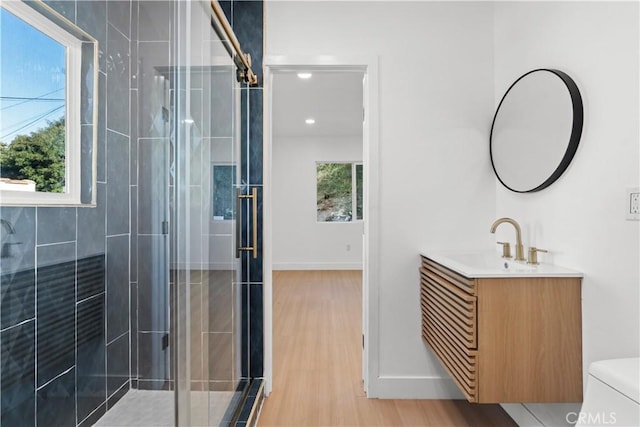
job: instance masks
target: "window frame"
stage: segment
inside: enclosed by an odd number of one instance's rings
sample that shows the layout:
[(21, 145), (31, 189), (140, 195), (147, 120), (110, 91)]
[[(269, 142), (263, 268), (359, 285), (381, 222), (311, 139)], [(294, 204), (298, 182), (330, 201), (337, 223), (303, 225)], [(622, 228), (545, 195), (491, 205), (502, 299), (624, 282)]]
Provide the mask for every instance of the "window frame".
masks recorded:
[[(365, 218), (359, 218), (357, 212), (357, 166), (362, 166), (363, 170), (363, 177), (364, 175), (364, 165), (363, 161), (360, 160), (356, 161), (315, 161), (315, 201), (316, 205), (315, 214), (315, 221), (319, 224), (339, 224), (362, 223)], [(317, 198), (318, 200), (318, 164), (351, 164), (351, 192), (352, 214), (350, 221), (319, 221), (317, 213), (318, 209)], [(364, 213), (364, 189), (363, 191), (363, 215)]]
[[(362, 222), (365, 218), (358, 218), (358, 205), (357, 198), (358, 194), (357, 177), (357, 169), (360, 165), (363, 169), (363, 188), (364, 186), (364, 166), (362, 161), (358, 162), (352, 162), (352, 196), (353, 216), (356, 218), (349, 222)], [(363, 200), (362, 213), (364, 216), (364, 188), (363, 191)]]
[(82, 40), (68, 32), (48, 17), (21, 1), (4, 1), (0, 6), (28, 24), (51, 38), (65, 47), (66, 54), (65, 63), (66, 67), (65, 86), (65, 189), (63, 193), (13, 191), (9, 190), (0, 190), (0, 204), (5, 205), (34, 206), (56, 206), (81, 205), (81, 94)]

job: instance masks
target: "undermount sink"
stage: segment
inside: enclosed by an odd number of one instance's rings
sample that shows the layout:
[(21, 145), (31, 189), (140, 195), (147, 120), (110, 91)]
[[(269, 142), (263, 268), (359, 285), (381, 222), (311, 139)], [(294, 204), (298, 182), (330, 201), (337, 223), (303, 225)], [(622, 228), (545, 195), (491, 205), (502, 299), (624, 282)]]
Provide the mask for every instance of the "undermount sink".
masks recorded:
[(555, 277), (559, 276), (576, 277), (582, 277), (582, 273), (554, 265), (542, 263), (538, 265), (530, 265), (523, 262), (517, 262), (512, 259), (507, 259), (499, 257), (495, 252), (438, 252), (426, 251), (421, 254), (469, 278), (484, 277), (499, 277), (503, 276), (516, 277)]

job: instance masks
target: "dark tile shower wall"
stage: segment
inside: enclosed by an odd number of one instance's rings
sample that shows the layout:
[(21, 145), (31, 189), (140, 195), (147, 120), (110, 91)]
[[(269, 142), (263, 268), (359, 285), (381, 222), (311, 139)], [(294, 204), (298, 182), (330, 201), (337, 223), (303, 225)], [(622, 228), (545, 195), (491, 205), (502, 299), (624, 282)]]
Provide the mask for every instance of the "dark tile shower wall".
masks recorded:
[[(255, 87), (242, 88), (242, 124), (248, 123), (242, 130), (242, 165), (241, 180), (247, 186), (249, 193), (254, 186), (258, 191), (258, 255), (255, 260), (250, 253), (242, 253), (242, 290), (243, 294), (242, 343), (242, 362), (243, 376), (254, 378), (263, 376), (264, 347), (263, 340), (263, 233), (262, 199), (263, 181), (263, 135), (262, 131), (263, 115), (263, 76), (262, 69), (263, 47), (263, 1), (232, 0), (220, 2), (244, 51), (252, 56), (252, 68), (258, 77), (259, 84)], [(243, 225), (243, 245), (250, 245), (250, 231), (246, 226), (252, 222), (251, 216)]]
[(96, 208), (66, 208), (0, 207), (0, 217), (13, 225), (13, 234), (5, 227), (0, 228), (0, 240), (3, 244), (0, 269), (0, 345), (1, 373), (0, 426), (62, 426), (91, 425), (129, 389), (130, 366), (129, 353), (130, 338), (129, 309), (130, 268), (130, 201), (135, 193), (135, 183), (130, 176), (130, 165), (135, 159), (130, 148), (132, 131), (130, 120), (131, 71), (130, 58), (132, 31), (132, 1), (47, 1), (50, 6), (96, 38), (99, 42), (98, 105), (98, 156)]

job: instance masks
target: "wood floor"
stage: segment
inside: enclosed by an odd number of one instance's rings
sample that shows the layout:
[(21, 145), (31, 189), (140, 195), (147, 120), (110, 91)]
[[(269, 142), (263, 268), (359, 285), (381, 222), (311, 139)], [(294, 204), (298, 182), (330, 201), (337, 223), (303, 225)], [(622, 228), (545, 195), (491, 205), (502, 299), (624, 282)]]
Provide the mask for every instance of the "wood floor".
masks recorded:
[(368, 399), (363, 391), (361, 368), (361, 314), (362, 296), (360, 271), (273, 271), (273, 358), (274, 381), (272, 394), (265, 401), (257, 425), (264, 426), (484, 426), (517, 426), (498, 405), (479, 405), (460, 400), (390, 400)]

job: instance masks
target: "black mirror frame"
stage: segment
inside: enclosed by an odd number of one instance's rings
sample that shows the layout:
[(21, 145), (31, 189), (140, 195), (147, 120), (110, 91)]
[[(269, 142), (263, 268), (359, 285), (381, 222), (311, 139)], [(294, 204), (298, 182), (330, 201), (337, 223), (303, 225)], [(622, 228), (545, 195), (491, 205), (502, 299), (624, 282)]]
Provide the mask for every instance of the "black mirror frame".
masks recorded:
[[(492, 167), (495, 175), (503, 186), (511, 191), (518, 193), (528, 193), (540, 191), (548, 187), (560, 177), (568, 167), (572, 160), (578, 148), (582, 132), (584, 116), (582, 97), (576, 83), (565, 73), (556, 69), (552, 69), (540, 68), (527, 72), (516, 80), (505, 93), (500, 102), (497, 109), (492, 122), (490, 137), (490, 155)], [(492, 148), (493, 144), (493, 133), (495, 122), (501, 107), (505, 99), (513, 87), (521, 80), (530, 74), (541, 71), (551, 72), (562, 80), (570, 94), (573, 112), (573, 119), (571, 133), (568, 145), (564, 155), (558, 166), (554, 171), (543, 183), (536, 187), (528, 190), (516, 190), (508, 186), (499, 175), (495, 167)]]

